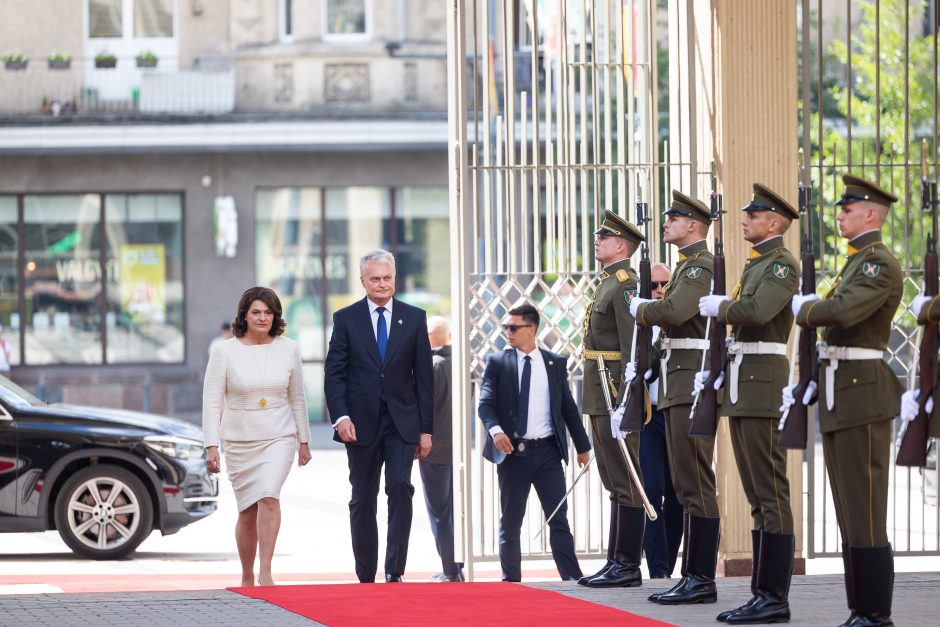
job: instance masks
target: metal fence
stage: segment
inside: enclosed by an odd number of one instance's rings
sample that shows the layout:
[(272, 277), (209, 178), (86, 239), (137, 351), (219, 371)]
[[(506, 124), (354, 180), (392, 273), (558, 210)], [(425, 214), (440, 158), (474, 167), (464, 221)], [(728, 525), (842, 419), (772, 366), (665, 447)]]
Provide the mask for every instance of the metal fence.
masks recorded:
[[(832, 282), (844, 260), (844, 244), (837, 238), (835, 201), (841, 193), (841, 175), (850, 172), (876, 181), (900, 197), (884, 229), (885, 240), (905, 270), (904, 296), (894, 322), (888, 350), (890, 366), (906, 385), (914, 384), (918, 341), (917, 325), (910, 311), (910, 302), (923, 286), (922, 260), (928, 227), (921, 209), (922, 160), (930, 178), (937, 178), (938, 96), (937, 0), (801, 0), (798, 6), (800, 14), (801, 143), (810, 160), (806, 164), (807, 176), (814, 179), (819, 197), (814, 224), (820, 293)], [(936, 445), (934, 441), (931, 463), (925, 471), (891, 466), (888, 535), (897, 555), (940, 555), (940, 512), (937, 505)], [(818, 433), (813, 435), (814, 448), (807, 464), (807, 557), (836, 556), (842, 549)], [(922, 156), (923, 140), (928, 147)]]

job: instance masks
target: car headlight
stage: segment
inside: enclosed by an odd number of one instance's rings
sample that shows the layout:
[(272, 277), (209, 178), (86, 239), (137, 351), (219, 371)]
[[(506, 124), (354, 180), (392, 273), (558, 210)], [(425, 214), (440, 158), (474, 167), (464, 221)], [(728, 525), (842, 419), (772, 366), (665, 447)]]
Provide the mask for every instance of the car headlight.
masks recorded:
[(159, 435), (155, 436), (147, 436), (143, 440), (148, 447), (165, 455), (179, 459), (195, 459), (202, 458), (204, 454), (204, 448), (203, 443), (193, 440), (172, 436), (166, 436)]

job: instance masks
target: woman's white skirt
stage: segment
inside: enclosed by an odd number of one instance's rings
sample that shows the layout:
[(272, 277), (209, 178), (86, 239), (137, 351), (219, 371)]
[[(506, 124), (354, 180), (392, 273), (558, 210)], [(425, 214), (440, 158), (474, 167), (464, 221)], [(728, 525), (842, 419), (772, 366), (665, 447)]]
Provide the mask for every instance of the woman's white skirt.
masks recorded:
[(265, 497), (279, 498), (280, 492), (290, 470), (298, 447), (295, 435), (275, 439), (255, 441), (224, 441), (224, 452), (228, 476), (233, 487), (239, 512), (243, 511)]

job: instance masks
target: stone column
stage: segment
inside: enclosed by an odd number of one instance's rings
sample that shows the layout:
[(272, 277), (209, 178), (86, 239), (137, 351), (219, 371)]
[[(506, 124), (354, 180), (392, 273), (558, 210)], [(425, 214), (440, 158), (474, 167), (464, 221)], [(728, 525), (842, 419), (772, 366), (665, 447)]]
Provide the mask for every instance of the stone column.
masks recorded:
[[(755, 2), (751, 0), (682, 0), (669, 3), (670, 50), (680, 52), (670, 64), (671, 118), (671, 162), (685, 164), (671, 168), (672, 186), (692, 193), (707, 203), (710, 189), (709, 163), (716, 162), (725, 211), (725, 249), (729, 291), (736, 284), (750, 245), (741, 238), (738, 211), (750, 199), (753, 181), (764, 183), (797, 205), (797, 39), (796, 4), (792, 2)], [(722, 532), (719, 569), (730, 575), (750, 575), (752, 521), (733, 457), (726, 418), (720, 423), (716, 447), (716, 464)], [(794, 573), (803, 573), (806, 565), (801, 557), (803, 544), (802, 454), (798, 451), (788, 453), (791, 500), (795, 523), (797, 559)], [(791, 228), (786, 237), (787, 244), (799, 259), (799, 228)]]

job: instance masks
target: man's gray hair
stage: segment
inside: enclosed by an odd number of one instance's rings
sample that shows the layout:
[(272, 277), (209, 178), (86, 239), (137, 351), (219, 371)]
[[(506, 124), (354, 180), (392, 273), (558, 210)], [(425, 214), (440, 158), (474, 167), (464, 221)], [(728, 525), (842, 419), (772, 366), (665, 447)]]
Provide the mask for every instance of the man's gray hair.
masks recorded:
[(394, 255), (388, 251), (381, 249), (373, 249), (368, 251), (361, 257), (359, 262), (360, 270), (360, 276), (364, 276), (367, 263), (372, 262), (388, 263), (391, 267), (393, 276), (396, 272), (396, 265)]

